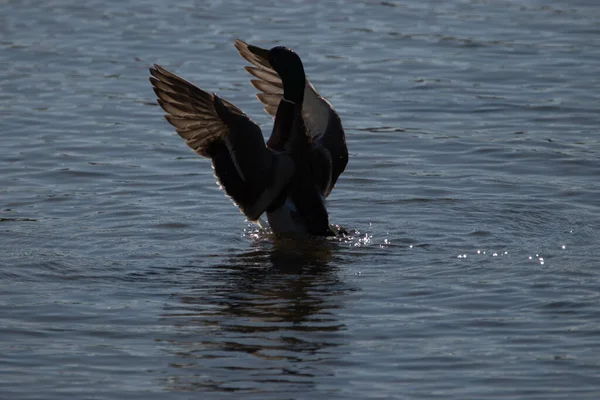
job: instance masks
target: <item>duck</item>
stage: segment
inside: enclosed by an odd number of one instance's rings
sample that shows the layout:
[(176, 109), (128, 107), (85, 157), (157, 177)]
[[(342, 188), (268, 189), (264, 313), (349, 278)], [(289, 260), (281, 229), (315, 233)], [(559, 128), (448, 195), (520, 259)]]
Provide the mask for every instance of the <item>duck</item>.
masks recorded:
[(158, 105), (166, 112), (165, 117), (188, 146), (201, 156), (211, 159), (215, 177), (220, 186), (249, 221), (260, 223), (260, 218), (265, 212), (272, 232), (277, 235), (335, 236), (338, 232), (329, 222), (329, 217), (325, 201), (348, 163), (348, 150), (340, 117), (328, 101), (321, 96), (307, 78), (301, 58), (292, 49), (282, 46), (264, 49), (236, 39), (234, 44), (240, 55), (251, 64), (244, 69), (252, 76), (251, 83), (258, 91), (256, 96), (263, 105), (265, 112), (274, 118), (273, 129), (266, 143), (259, 126), (235, 105), (214, 93), (209, 93), (157, 64), (150, 68), (150, 82), (157, 97)]

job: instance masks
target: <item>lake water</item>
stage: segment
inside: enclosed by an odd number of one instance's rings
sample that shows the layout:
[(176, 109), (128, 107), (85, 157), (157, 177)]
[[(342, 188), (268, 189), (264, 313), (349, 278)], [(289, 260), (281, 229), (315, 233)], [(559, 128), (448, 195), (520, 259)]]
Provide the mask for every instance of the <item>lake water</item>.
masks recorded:
[[(326, 2), (298, 1), (13, 1), (0, 1), (0, 329), (0, 398), (5, 399), (393, 399), (597, 399), (600, 394), (600, 9), (596, 1), (348, 1)], [(209, 161), (194, 154), (165, 122), (148, 81), (148, 68), (155, 62), (234, 102), (270, 133), (272, 123), (259, 102), (232, 42), (235, 37), (266, 48), (283, 43), (299, 52), (311, 81), (340, 113), (347, 133), (350, 161), (328, 201), (331, 221), (352, 231), (350, 238), (334, 240), (276, 240), (248, 223), (216, 185)]]

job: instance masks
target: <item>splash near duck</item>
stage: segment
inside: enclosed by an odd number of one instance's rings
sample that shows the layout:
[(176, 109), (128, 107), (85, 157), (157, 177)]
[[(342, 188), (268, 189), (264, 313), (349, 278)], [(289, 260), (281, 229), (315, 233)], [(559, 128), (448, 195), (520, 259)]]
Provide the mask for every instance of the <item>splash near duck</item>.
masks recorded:
[(236, 40), (235, 46), (242, 57), (253, 65), (244, 67), (253, 77), (251, 83), (259, 92), (256, 97), (264, 104), (265, 111), (274, 118), (273, 130), (266, 144), (259, 126), (236, 106), (215, 94), (210, 94), (175, 74), (156, 64), (150, 70), (150, 81), (158, 98), (158, 103), (166, 113), (165, 118), (192, 149), (200, 155), (211, 159), (216, 178), (221, 187), (250, 221), (257, 221), (264, 212), (274, 234), (304, 234), (320, 236), (331, 236), (337, 233), (330, 225), (325, 200), (348, 163), (348, 153), (340, 117), (329, 103), (320, 95), (306, 77), (300, 57), (291, 49), (280, 46), (267, 50)]

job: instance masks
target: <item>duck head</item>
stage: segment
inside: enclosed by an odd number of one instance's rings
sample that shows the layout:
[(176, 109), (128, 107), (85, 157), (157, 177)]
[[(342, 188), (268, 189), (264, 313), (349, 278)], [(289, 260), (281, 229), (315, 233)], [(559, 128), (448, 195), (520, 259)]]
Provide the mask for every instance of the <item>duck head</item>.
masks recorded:
[(268, 59), (270, 66), (275, 70), (282, 80), (284, 92), (284, 98), (297, 104), (301, 104), (304, 96), (305, 80), (305, 74), (302, 62), (299, 56), (292, 50), (286, 47), (280, 46), (275, 47), (268, 51), (249, 45), (249, 49), (256, 54), (260, 54), (264, 58)]

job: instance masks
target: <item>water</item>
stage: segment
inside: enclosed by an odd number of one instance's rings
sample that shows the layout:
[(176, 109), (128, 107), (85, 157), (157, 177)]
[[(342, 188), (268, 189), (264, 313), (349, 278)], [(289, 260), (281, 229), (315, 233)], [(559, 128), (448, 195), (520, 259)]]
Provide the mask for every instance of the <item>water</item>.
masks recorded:
[[(599, 7), (592, 1), (485, 1), (283, 2), (76, 2), (51, 0), (46, 2), (8, 1), (0, 3), (0, 129), (0, 397), (8, 399), (137, 399), (246, 398), (250, 399), (481, 398), (596, 399), (600, 391), (600, 265), (598, 261), (600, 222), (600, 84)], [(267, 48), (282, 43), (297, 50), (314, 85), (337, 107), (347, 132), (351, 160), (328, 201), (331, 219), (354, 233), (346, 240), (277, 241), (248, 224), (215, 184), (209, 163), (189, 150), (162, 118), (149, 85), (147, 67), (156, 62), (237, 104), (268, 132), (271, 127), (232, 43), (236, 37)]]

